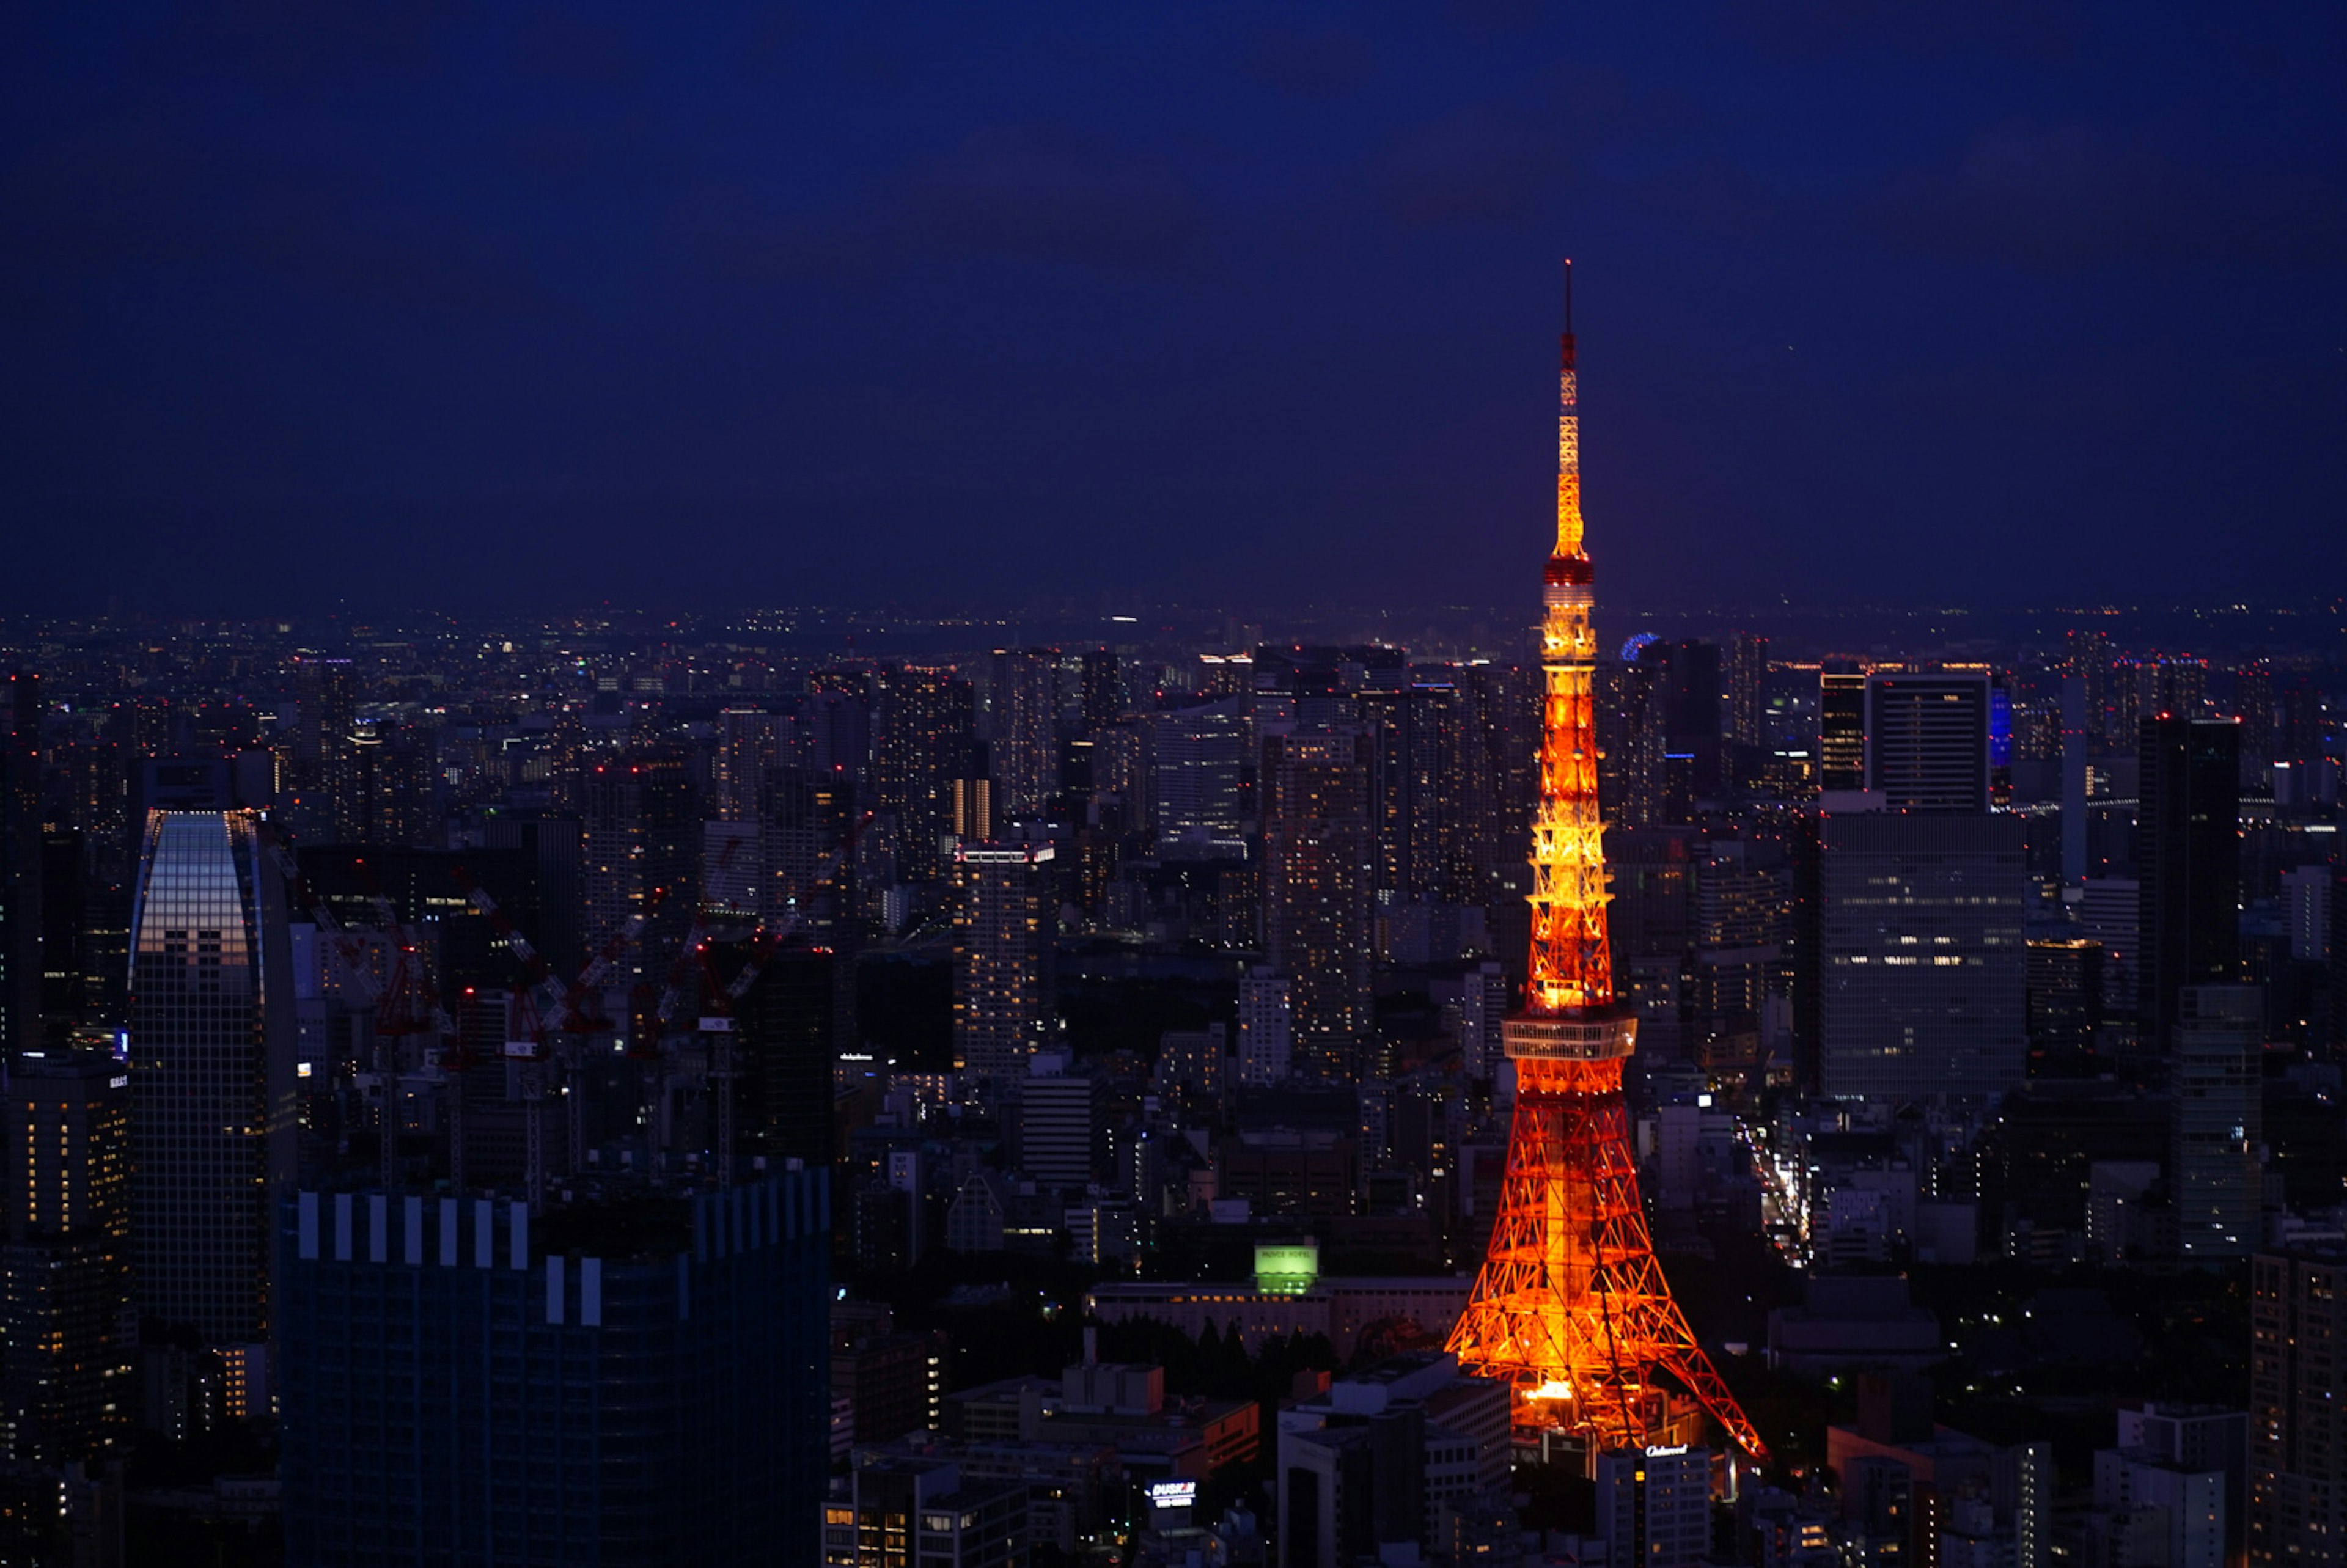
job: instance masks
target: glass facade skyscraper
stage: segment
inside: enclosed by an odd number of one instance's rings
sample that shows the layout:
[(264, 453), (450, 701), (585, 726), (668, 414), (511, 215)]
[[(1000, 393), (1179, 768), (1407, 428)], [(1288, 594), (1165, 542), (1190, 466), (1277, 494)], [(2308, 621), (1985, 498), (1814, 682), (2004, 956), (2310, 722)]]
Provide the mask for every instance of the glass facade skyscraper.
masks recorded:
[(272, 1188), (292, 1178), (295, 1158), (296, 1045), (287, 923), (281, 881), (262, 855), (255, 813), (155, 811), (147, 823), (131, 929), (130, 1061), (132, 1144), (132, 1255), (136, 1299), (141, 1313), (191, 1330), (210, 1345), (261, 1341), (268, 1332)]

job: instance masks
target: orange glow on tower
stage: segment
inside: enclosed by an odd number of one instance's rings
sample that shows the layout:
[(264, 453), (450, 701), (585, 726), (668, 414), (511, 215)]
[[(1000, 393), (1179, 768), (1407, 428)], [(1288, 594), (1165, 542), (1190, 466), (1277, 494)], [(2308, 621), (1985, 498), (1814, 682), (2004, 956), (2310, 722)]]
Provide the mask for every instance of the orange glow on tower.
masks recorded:
[(1563, 1431), (1597, 1449), (1691, 1441), (1706, 1410), (1750, 1456), (1765, 1458), (1765, 1445), (1696, 1342), (1655, 1258), (1638, 1190), (1621, 1077), (1635, 1040), (1635, 1020), (1613, 996), (1596, 763), (1593, 569), (1584, 547), (1579, 482), (1576, 370), (1566, 262), (1567, 313), (1562, 355), (1556, 544), (1544, 569), (1544, 728), (1531, 862), (1534, 873), (1526, 1007), (1503, 1025), (1504, 1050), (1516, 1067), (1516, 1102), (1500, 1204), (1486, 1258), (1448, 1346), (1467, 1370), (1512, 1383), (1518, 1430)]

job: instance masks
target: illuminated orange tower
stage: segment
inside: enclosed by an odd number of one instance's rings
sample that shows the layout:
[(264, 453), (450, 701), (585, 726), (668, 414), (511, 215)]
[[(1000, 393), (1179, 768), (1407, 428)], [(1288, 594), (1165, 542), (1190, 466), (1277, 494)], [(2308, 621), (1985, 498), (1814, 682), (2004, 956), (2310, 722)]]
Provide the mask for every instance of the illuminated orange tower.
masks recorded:
[(1575, 354), (1568, 261), (1562, 357), (1556, 545), (1546, 564), (1542, 653), (1545, 697), (1540, 797), (1532, 829), (1532, 931), (1525, 1008), (1503, 1023), (1504, 1050), (1516, 1067), (1516, 1102), (1501, 1198), (1486, 1258), (1448, 1347), (1469, 1370), (1513, 1384), (1518, 1430), (1561, 1430), (1589, 1450), (1690, 1441), (1706, 1410), (1750, 1456), (1765, 1457), (1762, 1441), (1696, 1340), (1655, 1258), (1638, 1190), (1622, 1083), (1624, 1063), (1635, 1049), (1635, 1020), (1613, 996), (1596, 763), (1593, 569), (1583, 544), (1579, 485)]

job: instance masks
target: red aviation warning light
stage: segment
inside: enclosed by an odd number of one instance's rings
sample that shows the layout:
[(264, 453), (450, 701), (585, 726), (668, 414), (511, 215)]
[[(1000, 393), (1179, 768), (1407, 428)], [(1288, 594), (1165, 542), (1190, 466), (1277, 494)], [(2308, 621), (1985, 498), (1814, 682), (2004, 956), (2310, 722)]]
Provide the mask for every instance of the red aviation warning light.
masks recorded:
[(1503, 1023), (1504, 1050), (1516, 1067), (1516, 1102), (1501, 1193), (1486, 1258), (1448, 1345), (1466, 1370), (1512, 1383), (1518, 1430), (1563, 1432), (1596, 1450), (1694, 1440), (1706, 1411), (1749, 1456), (1765, 1459), (1766, 1447), (1696, 1340), (1655, 1258), (1639, 1194), (1621, 1079), (1635, 1045), (1636, 1019), (1614, 999), (1596, 764), (1594, 574), (1584, 546), (1580, 501), (1575, 340), (1571, 328), (1571, 262), (1566, 263), (1566, 328), (1562, 343), (1556, 542), (1544, 569), (1543, 733), (1532, 850), (1532, 926), (1525, 1009)]

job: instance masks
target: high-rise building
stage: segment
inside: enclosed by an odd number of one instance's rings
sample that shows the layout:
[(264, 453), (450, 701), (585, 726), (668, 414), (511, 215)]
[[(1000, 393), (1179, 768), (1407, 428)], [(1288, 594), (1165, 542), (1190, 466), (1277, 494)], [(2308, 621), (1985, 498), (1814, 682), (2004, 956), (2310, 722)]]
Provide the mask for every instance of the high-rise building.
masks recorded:
[(296, 1042), (288, 925), (282, 882), (261, 851), (257, 817), (249, 812), (156, 812), (148, 820), (133, 917), (128, 1035), (132, 1143), (131, 1235), (136, 1299), (142, 1314), (192, 1331), (210, 1346), (243, 1345), (265, 1338), (271, 1323), (272, 1202), (295, 1169)]
[(1503, 1024), (1512, 1002), (1511, 989), (1504, 968), (1497, 962), (1484, 962), (1463, 977), (1460, 1009), (1461, 1068), (1469, 1077), (1479, 1080), (1492, 1077), (1503, 1057)]
[(1149, 792), (1150, 821), (1159, 837), (1172, 838), (1193, 833), (1226, 837), (1238, 833), (1245, 808), (1241, 795), (1249, 733), (1241, 701), (1233, 697), (1191, 708), (1157, 712), (1145, 716), (1150, 771)]
[(282, 1202), (277, 1235), (286, 1290), (277, 1340), (287, 1561), (316, 1565), (494, 1562), (529, 1564), (747, 1564), (813, 1560), (812, 1520), (827, 1471), (828, 1173), (771, 1171), (733, 1188), (574, 1203), (535, 1214), (526, 1204), (378, 1193), (300, 1192)]
[[(1661, 823), (1665, 738), (1659, 662), (1637, 658), (1601, 669), (1598, 716), (1600, 788), (1605, 823), (1614, 829), (1644, 827)], [(1639, 652), (1657, 646), (1645, 642)]]
[(1763, 718), (1765, 714), (1769, 640), (1765, 636), (1740, 631), (1732, 634), (1727, 650), (1727, 721), (1729, 738), (1740, 744), (1757, 747), (1764, 743)]
[(1453, 890), (1448, 865), (1457, 775), (1444, 743), (1455, 731), (1447, 712), (1455, 702), (1455, 687), (1422, 670), (1399, 687), (1360, 692), (1357, 705), (1370, 739), (1370, 801), (1373, 895), (1382, 903), (1401, 903), (1440, 897)]
[(2169, 1184), (2177, 1216), (2179, 1254), (2189, 1263), (2248, 1256), (2261, 1238), (2261, 1173), (2258, 1148), (2261, 1136), (2263, 999), (2260, 988), (2243, 985), (2188, 986), (2180, 990), (2170, 1052), (2171, 1127)]
[(948, 667), (904, 666), (883, 671), (876, 788), (880, 809), (896, 816), (898, 869), (904, 881), (941, 881), (948, 868), (944, 842), (954, 827), (953, 795), (957, 781), (980, 777), (971, 686)]
[(1373, 844), (1369, 814), (1369, 737), (1358, 728), (1277, 732), (1263, 738), (1265, 946), (1271, 966), (1290, 980), (1293, 1067), (1300, 1076), (1327, 1080), (1352, 1080), (1363, 1070), (1371, 1040), (1371, 888)]
[(360, 723), (343, 742), (338, 764), (339, 780), (333, 796), (336, 841), (346, 844), (430, 847), (442, 837), (438, 802), (437, 732), (432, 728), (383, 723)]
[(858, 879), (857, 788), (845, 774), (819, 768), (790, 766), (768, 771), (760, 794), (761, 845), (764, 862), (758, 911), (771, 927), (794, 919), (799, 928), (835, 940), (854, 926)]
[(1078, 1068), (1064, 1050), (1049, 1050), (1030, 1057), (1029, 1075), (1020, 1086), (1020, 1170), (1037, 1183), (1061, 1187), (1082, 1187), (1093, 1180), (1099, 1128), (1099, 1086), (1095, 1076)]
[(2327, 865), (2310, 865), (2283, 873), (2280, 878), (2280, 893), (2291, 958), (2296, 962), (2316, 964), (2325, 963), (2332, 955), (2333, 923), (2341, 912), (2333, 908), (2332, 891), (2334, 868)]
[(2324, 1248), (2257, 1253), (2251, 1264), (2247, 1559), (2254, 1568), (2338, 1568), (2347, 1532), (2347, 1359), (2338, 1350), (2347, 1340), (2347, 1253)]
[(2026, 959), (2028, 1037), (2032, 1051), (2075, 1053), (2092, 1050), (2102, 1016), (2105, 948), (2098, 940), (2084, 936), (2076, 938), (2049, 938), (2028, 940)]
[(589, 764), (583, 772), (583, 889), (587, 914), (585, 936), (589, 948), (600, 946), (638, 913), (652, 907), (652, 920), (627, 960), (631, 973), (645, 972), (645, 953), (666, 954), (690, 924), (698, 890), (695, 885), (702, 829), (686, 757), (678, 751), (647, 747)]
[(2166, 1051), (2178, 1014), (2180, 992), (2188, 986), (2228, 984), (2239, 979), (2239, 907), (2240, 897), (2239, 726), (2235, 721), (2191, 719), (2164, 714), (2140, 723), (2137, 866), (2141, 885), (2137, 1018), (2143, 1041), (2152, 1051)]
[(1238, 1018), (1238, 1080), (1244, 1087), (1266, 1087), (1285, 1081), (1292, 1072), (1292, 1009), (1290, 982), (1268, 966), (1254, 966), (1239, 982)]
[(1821, 824), (1819, 845), (1819, 1077), (1824, 1094), (1898, 1102), (1929, 1099), (1982, 1100), (2020, 1084), (2026, 1067), (2024, 825), (2018, 817), (1836, 811)]
[(756, 708), (727, 708), (718, 712), (716, 743), (712, 761), (712, 807), (719, 821), (743, 822), (757, 820), (761, 790), (766, 773), (790, 760), (794, 724), (792, 718)]
[(957, 1069), (975, 1078), (1003, 1084), (1024, 1074), (1028, 1060), (1055, 1037), (1054, 955), (1058, 921), (1058, 897), (1051, 870), (1054, 851), (1050, 844), (971, 843), (956, 851), (954, 1040)]
[(1868, 679), (1865, 743), (1866, 788), (1881, 793), (1891, 810), (1947, 814), (1984, 813), (1990, 804), (1990, 682), (1987, 674), (1952, 671), (1919, 674), (1878, 672)]
[(1089, 734), (1119, 723), (1132, 707), (1123, 659), (1112, 649), (1098, 648), (1084, 651), (1080, 658), (1080, 715), (1084, 732)]
[(1013, 818), (1039, 814), (1058, 792), (1059, 651), (1052, 648), (1031, 648), (1023, 650), (998, 650), (991, 655), (989, 700), (986, 731), (991, 775), (997, 789), (997, 810)]
[(134, 1407), (130, 1351), (128, 1084), (121, 1066), (106, 1053), (75, 1051), (17, 1056), (9, 1067), (3, 1163), (10, 1202), (0, 1262), (0, 1432), (9, 1460), (49, 1465), (91, 1460), (125, 1444)]
[(1710, 1557), (1710, 1477), (1712, 1452), (1706, 1448), (1680, 1444), (1663, 1447), (1617, 1449), (1602, 1453), (1596, 1458), (1597, 1535), (1607, 1543), (1609, 1562), (1635, 1563), (1644, 1568), (1692, 1568)]
[(1862, 790), (1866, 787), (1867, 759), (1866, 733), (1868, 677), (1854, 667), (1826, 667), (1820, 671), (1819, 766), (1820, 790), (1838, 793)]
[(43, 1035), (40, 1003), (43, 969), (43, 919), (41, 903), (41, 703), (36, 675), (17, 670), (0, 687), (6, 707), (0, 711), (0, 1050), (40, 1050)]

